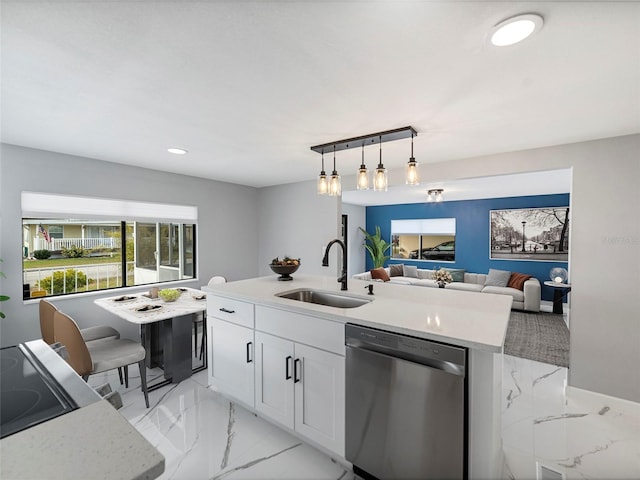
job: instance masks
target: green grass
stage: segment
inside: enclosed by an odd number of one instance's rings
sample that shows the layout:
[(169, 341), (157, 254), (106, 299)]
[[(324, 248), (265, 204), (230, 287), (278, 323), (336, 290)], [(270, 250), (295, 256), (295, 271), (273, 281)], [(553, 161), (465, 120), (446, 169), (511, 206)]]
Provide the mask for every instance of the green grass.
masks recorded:
[(67, 267), (71, 268), (75, 266), (81, 265), (100, 264), (119, 263), (121, 259), (120, 255), (115, 255), (112, 257), (100, 257), (68, 258), (37, 260), (23, 260), (23, 269), (51, 268), (52, 267)]

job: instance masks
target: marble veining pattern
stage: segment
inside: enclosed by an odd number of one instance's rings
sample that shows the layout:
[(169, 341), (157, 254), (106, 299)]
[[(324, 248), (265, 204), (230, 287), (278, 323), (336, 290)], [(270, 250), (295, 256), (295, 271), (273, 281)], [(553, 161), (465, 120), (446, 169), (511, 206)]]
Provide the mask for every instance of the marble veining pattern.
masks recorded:
[(542, 466), (561, 473), (567, 479), (640, 479), (640, 405), (609, 397), (566, 387), (568, 369), (510, 356), (504, 356), (503, 369), (503, 393), (502, 432), (507, 478), (521, 480), (538, 478), (538, 469)]
[[(90, 383), (96, 386), (107, 381), (121, 392), (124, 406), (119, 412), (166, 457), (166, 467), (161, 479), (311, 479), (356, 480), (349, 469), (286, 432), (208, 389), (206, 372), (201, 372), (177, 385), (170, 385), (150, 393), (150, 409), (145, 409), (138, 378), (132, 371), (129, 389), (120, 388), (116, 373), (91, 376)], [(503, 380), (502, 434), (505, 462), (504, 478), (519, 480), (536, 479), (540, 466), (560, 472), (568, 479), (640, 479), (640, 405), (629, 402), (621, 406), (619, 400), (595, 394), (575, 395), (566, 387), (568, 369), (504, 355)], [(148, 375), (161, 375), (161, 370), (151, 370)]]

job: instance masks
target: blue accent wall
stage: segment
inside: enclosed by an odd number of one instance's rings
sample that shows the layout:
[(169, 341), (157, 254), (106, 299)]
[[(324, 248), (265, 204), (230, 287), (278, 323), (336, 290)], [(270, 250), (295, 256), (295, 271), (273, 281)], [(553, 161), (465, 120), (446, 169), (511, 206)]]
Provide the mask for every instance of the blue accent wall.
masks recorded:
[[(538, 278), (541, 283), (543, 300), (553, 299), (553, 289), (542, 284), (549, 279), (549, 270), (554, 267), (567, 268), (567, 262), (558, 262), (527, 260), (493, 260), (489, 259), (490, 210), (548, 207), (561, 207), (569, 205), (570, 194), (562, 194), (459, 201), (447, 201), (436, 203), (402, 204), (396, 205), (366, 207), (366, 228), (368, 232), (375, 232), (375, 227), (380, 225), (382, 237), (389, 243), (391, 239), (391, 220), (431, 218), (456, 218), (456, 262), (419, 261), (404, 259), (392, 259), (388, 263), (402, 263), (427, 269), (446, 268), (460, 268), (473, 273), (487, 273), (490, 268), (529, 274)], [(368, 253), (364, 250), (366, 257), (366, 268), (370, 270), (373, 266)]]

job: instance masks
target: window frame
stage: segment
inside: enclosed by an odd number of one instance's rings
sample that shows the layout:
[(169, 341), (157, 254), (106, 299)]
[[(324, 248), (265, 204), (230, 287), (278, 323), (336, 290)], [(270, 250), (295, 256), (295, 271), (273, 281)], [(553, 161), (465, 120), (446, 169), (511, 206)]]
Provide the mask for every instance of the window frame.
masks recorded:
[[(29, 222), (39, 221), (46, 225), (50, 223), (63, 226), (63, 232), (66, 225), (81, 225), (88, 222), (95, 227), (107, 225), (120, 229), (120, 244), (117, 251), (109, 252), (120, 255), (122, 260), (104, 264), (118, 264), (117, 274), (111, 274), (110, 278), (116, 281), (103, 283), (99, 277), (94, 283), (97, 288), (77, 292), (77, 280), (71, 292), (66, 291), (68, 281), (65, 274), (63, 293), (51, 293), (47, 291), (44, 297), (54, 297), (61, 298), (76, 295), (88, 295), (171, 282), (191, 282), (198, 279), (199, 270), (197, 260), (198, 209), (194, 206), (156, 203), (93, 197), (84, 197), (47, 193), (22, 191), (22, 246), (23, 258), (35, 251), (34, 239), (40, 236), (36, 226), (34, 231), (29, 229)], [(175, 244), (172, 253), (178, 256), (172, 260), (174, 273), (163, 273), (157, 260), (153, 279), (140, 279), (135, 271), (136, 253), (133, 249), (133, 261), (127, 261), (127, 239), (132, 238), (135, 243), (135, 223), (169, 224), (171, 231), (177, 233), (179, 238), (173, 238)], [(32, 277), (26, 284), (28, 267), (23, 260), (22, 270), (23, 286), (23, 301), (41, 298), (31, 295), (29, 285), (39, 288), (42, 276)], [(47, 274), (54, 281), (53, 273), (70, 269), (79, 270), (77, 262), (70, 262), (69, 266), (64, 265), (47, 267)], [(87, 238), (82, 231), (82, 246), (94, 244), (84, 242)], [(128, 234), (127, 227), (134, 225), (132, 232)], [(189, 242), (181, 236), (190, 234)], [(157, 243), (154, 251), (158, 252)], [(126, 277), (136, 275), (133, 279)]]
[[(452, 241), (455, 242), (456, 232), (456, 218), (453, 217), (449, 218), (409, 219), (403, 219), (391, 220), (390, 228), (392, 243), (392, 249), (391, 260), (406, 260), (418, 262), (428, 262), (455, 263), (455, 246), (453, 250), (453, 258), (449, 260), (449, 255), (442, 255), (443, 258), (432, 258), (426, 259), (422, 258), (422, 252), (427, 249), (437, 247), (438, 245)], [(408, 251), (408, 257), (399, 256), (402, 249), (401, 243), (401, 237), (416, 237), (414, 241), (408, 243), (417, 244), (417, 249)], [(431, 237), (440, 237), (437, 244), (425, 246), (425, 239)], [(417, 258), (411, 258), (411, 252), (416, 251)], [(393, 252), (397, 249), (397, 253)]]

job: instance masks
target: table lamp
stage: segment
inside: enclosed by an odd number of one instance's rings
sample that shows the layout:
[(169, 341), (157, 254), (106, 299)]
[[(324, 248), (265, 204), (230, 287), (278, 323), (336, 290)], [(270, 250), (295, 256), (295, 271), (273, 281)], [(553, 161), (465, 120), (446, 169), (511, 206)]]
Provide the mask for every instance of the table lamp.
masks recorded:
[(568, 277), (568, 273), (566, 269), (560, 267), (556, 267), (551, 269), (549, 274), (552, 281), (556, 283), (564, 283), (567, 281)]

